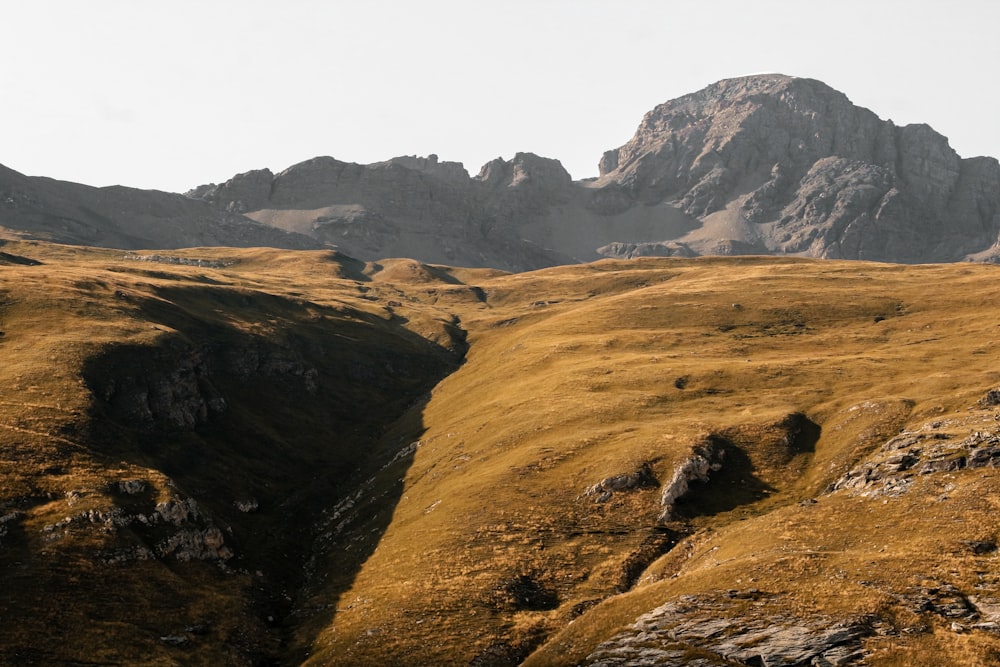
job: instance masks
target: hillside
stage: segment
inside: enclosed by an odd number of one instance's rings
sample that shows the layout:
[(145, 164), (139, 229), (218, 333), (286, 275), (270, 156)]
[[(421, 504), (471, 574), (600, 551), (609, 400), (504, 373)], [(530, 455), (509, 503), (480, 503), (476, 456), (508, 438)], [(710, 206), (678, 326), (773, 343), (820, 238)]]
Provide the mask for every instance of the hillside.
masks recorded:
[(466, 344), (451, 314), (432, 308), (412, 310), (369, 291), (362, 264), (328, 251), (297, 254), (278, 250), (199, 249), (172, 256), (9, 242), (0, 256), (0, 347), (6, 396), (0, 407), (0, 587), (0, 664), (261, 664), (280, 654), (292, 592), (299, 586), (317, 518), (362, 480), (379, 435), (461, 360)]
[(10, 241), (0, 256), (0, 344), (7, 397), (0, 405), (0, 661), (6, 664), (361, 665), (767, 664), (978, 665), (1000, 658), (1000, 580), (996, 578), (999, 429), (996, 266), (973, 264), (911, 266), (766, 257), (612, 260), (518, 274), (389, 260), (362, 263), (330, 251), (201, 248), (151, 254)]

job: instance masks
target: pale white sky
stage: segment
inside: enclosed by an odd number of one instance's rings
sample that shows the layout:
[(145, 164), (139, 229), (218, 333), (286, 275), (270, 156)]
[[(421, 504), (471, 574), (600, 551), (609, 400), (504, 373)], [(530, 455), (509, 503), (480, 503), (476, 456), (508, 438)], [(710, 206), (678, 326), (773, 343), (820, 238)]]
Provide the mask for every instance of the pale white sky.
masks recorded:
[(489, 0), (265, 0), (0, 0), (0, 122), (0, 163), (21, 172), (96, 185), (120, 184), (179, 192), (262, 166), (277, 171), (319, 154), (364, 164), (410, 153), (463, 162), (473, 175), (490, 159), (524, 150), (559, 159), (576, 179), (595, 175), (601, 154), (628, 141), (646, 111), (660, 103), (725, 78), (767, 71), (821, 79), (859, 104), (899, 124), (924, 121), (946, 136), (962, 157), (1000, 154), (1000, 3), (995, 0), (841, 0), (837, 2), (717, 0)]

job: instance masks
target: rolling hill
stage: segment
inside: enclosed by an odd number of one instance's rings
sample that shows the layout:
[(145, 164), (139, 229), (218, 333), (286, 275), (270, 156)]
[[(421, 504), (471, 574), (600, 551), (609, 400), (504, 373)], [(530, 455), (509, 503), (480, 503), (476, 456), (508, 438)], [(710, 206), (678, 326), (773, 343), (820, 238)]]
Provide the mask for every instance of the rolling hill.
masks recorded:
[(609, 260), (516, 274), (395, 260), (361, 262), (330, 250), (206, 248), (151, 252), (75, 247), (36, 241), (9, 241), (0, 254), (0, 324), (5, 398), (0, 404), (0, 661), (6, 664), (295, 665), (553, 665), (990, 664), (1000, 657), (996, 502), (1000, 456), (997, 267), (988, 264), (904, 265), (762, 256)]

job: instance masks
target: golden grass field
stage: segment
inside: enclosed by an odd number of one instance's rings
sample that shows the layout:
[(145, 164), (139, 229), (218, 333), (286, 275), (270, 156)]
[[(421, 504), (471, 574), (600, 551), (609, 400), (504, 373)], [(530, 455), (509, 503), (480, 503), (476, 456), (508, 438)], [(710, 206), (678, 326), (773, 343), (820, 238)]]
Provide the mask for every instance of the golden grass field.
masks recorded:
[[(363, 264), (333, 253), (205, 248), (159, 253), (203, 265), (136, 260), (148, 254), (11, 241), (0, 259), (0, 372), (5, 390), (0, 401), (0, 662), (12, 664), (288, 665), (568, 665), (594, 662), (587, 656), (649, 611), (681, 598), (746, 600), (713, 607), (715, 616), (863, 622), (865, 665), (991, 664), (1000, 661), (1000, 635), (980, 623), (1000, 600), (996, 469), (990, 465), (917, 472), (937, 448), (991, 442), (1000, 410), (983, 396), (1000, 385), (1000, 267), (970, 264), (912, 266), (763, 257), (605, 261), (518, 274), (422, 265), (406, 259)], [(916, 459), (898, 487), (873, 484), (830, 490), (851, 469), (888, 462), (887, 440), (906, 432), (920, 434)], [(661, 520), (661, 488), (696, 445), (723, 442), (723, 467), (692, 487), (668, 518)], [(979, 615), (959, 618), (913, 601), (928, 589), (956, 591), (978, 602)], [(646, 482), (598, 502), (585, 491), (603, 480), (641, 471)], [(157, 504), (192, 500), (199, 510), (177, 523), (151, 517)], [(734, 664), (695, 641), (685, 648), (708, 664)], [(194, 551), (173, 549), (182, 534), (199, 533)]]

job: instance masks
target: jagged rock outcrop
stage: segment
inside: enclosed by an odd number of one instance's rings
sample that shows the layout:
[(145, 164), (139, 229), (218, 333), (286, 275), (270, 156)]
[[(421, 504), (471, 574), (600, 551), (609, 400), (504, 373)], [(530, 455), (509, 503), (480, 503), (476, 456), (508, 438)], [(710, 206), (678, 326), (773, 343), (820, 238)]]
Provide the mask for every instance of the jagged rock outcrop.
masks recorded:
[[(148, 499), (140, 499), (134, 512), (116, 504), (83, 510), (42, 528), (41, 535), (44, 542), (51, 543), (66, 540), (74, 533), (96, 532), (111, 536), (127, 533), (149, 542), (152, 547), (142, 543), (110, 550), (102, 554), (101, 560), (109, 565), (156, 558), (171, 559), (181, 561), (224, 561), (234, 557), (234, 552), (226, 543), (225, 535), (202, 510), (193, 498), (174, 498), (151, 505)], [(121, 494), (132, 497), (146, 492), (147, 483), (141, 480), (125, 480), (114, 485)], [(70, 508), (92, 493), (86, 491), (75, 491), (67, 494), (66, 503)], [(163, 536), (156, 542), (156, 534)]]
[[(238, 174), (228, 181), (227, 201), (224, 206), (225, 210), (237, 213), (243, 213), (247, 211), (257, 210), (265, 205), (274, 179), (274, 174), (267, 168)], [(198, 187), (186, 194), (190, 197), (196, 199), (202, 199), (216, 203), (217, 186), (210, 184)]]
[(222, 531), (216, 527), (211, 527), (203, 530), (187, 530), (179, 531), (157, 545), (157, 553), (162, 556), (170, 556), (180, 561), (203, 560), (227, 560), (233, 556), (233, 551), (226, 546)]
[(483, 166), (477, 178), (491, 193), (487, 206), (493, 216), (502, 221), (512, 221), (518, 216), (530, 216), (542, 213), (549, 207), (568, 202), (574, 193), (572, 178), (558, 160), (543, 158), (530, 153), (517, 153), (511, 161), (504, 161), (500, 157)]
[(600, 253), (608, 257), (616, 257), (626, 259), (632, 259), (638, 257), (694, 257), (698, 254), (685, 244), (676, 242), (665, 241), (654, 243), (629, 243), (615, 242), (596, 249)]
[(829, 491), (843, 491), (860, 496), (897, 496), (906, 493), (919, 476), (937, 473), (947, 473), (965, 469), (1000, 467), (1000, 434), (996, 433), (994, 414), (973, 414), (963, 420), (932, 420), (916, 430), (907, 430), (890, 439), (867, 460), (846, 472), (830, 486)]
[(631, 473), (623, 473), (606, 478), (595, 484), (588, 487), (580, 497), (591, 497), (597, 503), (609, 501), (614, 493), (639, 488), (660, 486), (648, 461)]
[(510, 221), (537, 214), (556, 201), (564, 200), (573, 186), (571, 178), (558, 162), (521, 152), (508, 162), (499, 158), (487, 164), (476, 178), (471, 178), (460, 163), (438, 161), (437, 157), (404, 156), (368, 165), (343, 162), (330, 157), (318, 157), (290, 167), (276, 175), (265, 169), (238, 175), (223, 184), (201, 186), (187, 193), (189, 197), (202, 199), (223, 210), (243, 213), (255, 220), (333, 244), (351, 256), (371, 260), (393, 257), (410, 257), (429, 262), (526, 270), (575, 260), (524, 240), (508, 229)]
[(663, 487), (661, 491), (661, 506), (660, 521), (668, 521), (672, 519), (676, 502), (688, 493), (693, 482), (707, 482), (711, 472), (720, 470), (725, 456), (725, 450), (718, 446), (715, 440), (708, 438), (705, 442), (694, 447), (690, 456), (675, 467), (671, 478)]
[(222, 414), (227, 408), (226, 400), (211, 381), (211, 373), (203, 354), (199, 351), (187, 349), (173, 349), (144, 354), (136, 350), (129, 350), (123, 353), (118, 372), (94, 373), (90, 379), (91, 387), (97, 397), (105, 403), (114, 417), (145, 429), (156, 428), (170, 430), (190, 428), (206, 422), (214, 415)]
[(381, 164), (393, 164), (432, 175), (443, 180), (448, 180), (458, 183), (465, 181), (469, 175), (462, 163), (451, 161), (439, 161), (437, 154), (432, 154), (426, 157), (412, 156), (400, 156), (391, 159)]

